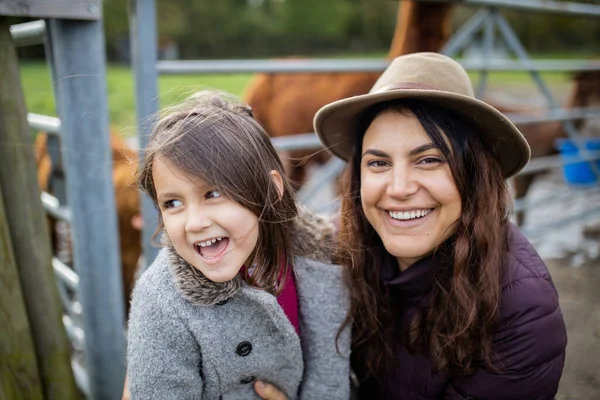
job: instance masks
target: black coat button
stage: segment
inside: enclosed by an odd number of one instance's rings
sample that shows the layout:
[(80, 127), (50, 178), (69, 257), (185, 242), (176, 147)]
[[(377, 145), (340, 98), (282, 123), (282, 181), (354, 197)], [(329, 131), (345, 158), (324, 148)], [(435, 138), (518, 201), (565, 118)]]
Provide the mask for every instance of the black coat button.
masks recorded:
[(245, 341), (240, 343), (237, 347), (236, 352), (239, 356), (246, 356), (250, 354), (252, 350), (252, 346), (250, 342)]
[(252, 383), (255, 379), (255, 377), (253, 376), (249, 376), (240, 380), (240, 383), (243, 384), (247, 384)]
[(224, 299), (224, 300), (218, 302), (215, 304), (220, 306), (225, 304), (230, 300), (228, 299)]

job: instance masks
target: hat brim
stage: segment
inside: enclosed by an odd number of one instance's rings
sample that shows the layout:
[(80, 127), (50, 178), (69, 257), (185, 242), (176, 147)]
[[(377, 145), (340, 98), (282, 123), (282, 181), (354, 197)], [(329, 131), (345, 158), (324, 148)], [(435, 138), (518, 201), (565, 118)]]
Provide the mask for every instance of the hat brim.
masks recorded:
[(503, 175), (507, 178), (514, 175), (526, 165), (530, 158), (530, 148), (526, 140), (516, 127), (506, 116), (490, 105), (475, 98), (459, 94), (437, 90), (415, 89), (401, 89), (355, 96), (330, 103), (319, 110), (314, 119), (314, 128), (325, 148), (341, 159), (348, 161), (352, 154), (355, 140), (364, 111), (378, 103), (392, 100), (407, 99), (421, 99), (440, 106), (461, 115), (484, 134), (486, 142), (491, 145), (493, 153), (500, 164)]

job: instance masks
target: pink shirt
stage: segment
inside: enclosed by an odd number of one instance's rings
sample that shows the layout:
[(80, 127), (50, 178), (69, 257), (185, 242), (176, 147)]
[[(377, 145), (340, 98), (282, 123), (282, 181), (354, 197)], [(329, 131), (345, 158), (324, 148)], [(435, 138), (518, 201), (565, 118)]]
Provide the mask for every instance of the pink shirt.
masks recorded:
[(297, 290), (293, 271), (289, 271), (282, 290), (277, 298), (278, 302), (298, 334), (299, 334), (299, 316)]
[[(297, 291), (294, 274), (291, 269), (288, 273), (287, 277), (281, 292), (277, 297), (277, 301), (281, 307), (298, 334), (299, 334), (299, 311)], [(247, 267), (243, 266), (240, 271), (240, 274), (244, 275)]]

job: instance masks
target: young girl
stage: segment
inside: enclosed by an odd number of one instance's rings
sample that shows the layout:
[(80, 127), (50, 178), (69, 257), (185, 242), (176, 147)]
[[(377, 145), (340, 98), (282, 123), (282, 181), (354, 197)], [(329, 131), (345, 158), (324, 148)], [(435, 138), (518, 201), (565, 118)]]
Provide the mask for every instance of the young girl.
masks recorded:
[(339, 267), (329, 264), (334, 230), (326, 222), (296, 205), (280, 161), (266, 133), (252, 116), (251, 110), (216, 92), (200, 92), (159, 120), (150, 137), (138, 178), (139, 184), (159, 208), (164, 248), (136, 285), (132, 299), (128, 336), (128, 382), (132, 399), (256, 399), (253, 382), (264, 379), (279, 388), (289, 399), (349, 398), (349, 338), (347, 330), (337, 334), (348, 307)]

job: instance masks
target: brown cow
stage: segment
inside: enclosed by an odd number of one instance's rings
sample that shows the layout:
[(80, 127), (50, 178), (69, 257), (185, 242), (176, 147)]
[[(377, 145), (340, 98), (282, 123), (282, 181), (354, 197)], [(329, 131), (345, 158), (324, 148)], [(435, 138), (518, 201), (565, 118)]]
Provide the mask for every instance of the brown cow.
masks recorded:
[[(324, 105), (343, 98), (367, 93), (381, 74), (379, 73), (359, 72), (339, 73), (257, 74), (245, 92), (244, 100), (252, 107), (254, 114), (272, 137), (278, 137), (313, 132), (312, 121), (316, 111)], [(423, 3), (406, 0), (400, 2), (396, 27), (390, 50), (386, 58), (390, 60), (403, 54), (421, 51), (439, 51), (451, 34), (451, 23), (450, 16), (453, 5), (448, 3)], [(288, 161), (286, 170), (292, 180), (301, 186), (306, 176), (304, 159), (314, 153), (310, 151), (290, 151), (289, 158), (282, 154), (284, 163)], [(323, 163), (327, 158), (327, 152), (321, 151), (308, 160)]]
[[(117, 135), (111, 134), (111, 147), (113, 158), (113, 178), (115, 189), (116, 206), (118, 218), (121, 263), (123, 286), (123, 293), (126, 315), (129, 309), (129, 300), (134, 283), (136, 270), (141, 252), (140, 230), (131, 223), (140, 214), (139, 195), (138, 191), (134, 186), (134, 175), (137, 168), (137, 153), (127, 147)], [(43, 191), (48, 191), (49, 174), (52, 170), (51, 160), (47, 150), (47, 134), (39, 133), (36, 138), (34, 146), (37, 166), (38, 183)], [(53, 246), (56, 251), (58, 246), (65, 247), (59, 242), (56, 230), (57, 226), (55, 220), (49, 217)]]

